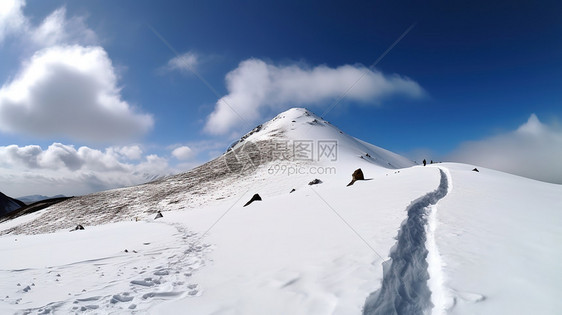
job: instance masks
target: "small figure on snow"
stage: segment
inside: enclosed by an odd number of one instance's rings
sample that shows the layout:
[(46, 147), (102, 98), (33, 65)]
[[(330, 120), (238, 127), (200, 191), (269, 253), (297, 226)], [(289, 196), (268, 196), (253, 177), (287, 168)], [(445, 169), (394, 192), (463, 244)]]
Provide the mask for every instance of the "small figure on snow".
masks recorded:
[(425, 159), (423, 160), (423, 164), (425, 167), (427, 163)]

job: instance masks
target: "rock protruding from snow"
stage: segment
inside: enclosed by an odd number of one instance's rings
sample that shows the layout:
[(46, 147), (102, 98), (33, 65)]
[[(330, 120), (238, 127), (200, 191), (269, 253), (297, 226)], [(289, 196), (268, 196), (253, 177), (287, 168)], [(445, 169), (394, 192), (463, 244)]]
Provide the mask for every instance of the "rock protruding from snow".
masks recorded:
[(252, 195), (254, 196), (242, 207), (245, 207), (251, 204), (252, 202), (257, 201), (261, 201), (262, 199), (260, 195), (256, 193), (256, 194)]
[(307, 184), (309, 185), (315, 185), (320, 184), (323, 182), (319, 179), (316, 179), (312, 180), (312, 181)]
[(354, 171), (352, 175), (352, 181), (346, 186), (350, 186), (352, 185), (358, 180), (365, 180), (364, 175), (361, 169), (362, 168), (359, 168)]

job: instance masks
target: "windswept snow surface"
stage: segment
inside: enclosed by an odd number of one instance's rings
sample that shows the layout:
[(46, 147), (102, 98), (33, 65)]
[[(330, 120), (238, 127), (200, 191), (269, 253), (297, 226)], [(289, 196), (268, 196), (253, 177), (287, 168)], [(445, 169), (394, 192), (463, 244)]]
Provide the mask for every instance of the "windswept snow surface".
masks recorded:
[(446, 304), (450, 314), (559, 314), (562, 309), (562, 271), (561, 267), (562, 254), (562, 185), (551, 184), (479, 167), (480, 172), (471, 171), (475, 166), (461, 164), (448, 163), (441, 165), (450, 171), (454, 186), (449, 194), (439, 204), (436, 219), (435, 239), (442, 261), (444, 295), (451, 298)]
[[(446, 163), (421, 167), (400, 156), (349, 136), (319, 117), (303, 109), (291, 109), (247, 135), (227, 154), (187, 173), (165, 178), (152, 183), (74, 198), (38, 212), (0, 223), (0, 313), (69, 313), (80, 312), (100, 314), (132, 312), (163, 314), (362, 314), (367, 297), (383, 287), (383, 262), (408, 246), (423, 249), (416, 267), (426, 277), (432, 314), (557, 314), (562, 307), (562, 274), (558, 265), (562, 258), (562, 186), (539, 182), (482, 168), (476, 173), (471, 165)], [(419, 207), (423, 212), (413, 232), (425, 234), (424, 238), (413, 237), (403, 248), (400, 244), (401, 229), (411, 216), (408, 211), (437, 189), (439, 198)], [(312, 160), (299, 159), (296, 150), (280, 151), (296, 142), (311, 141), (316, 154)], [(323, 140), (337, 141), (337, 157), (318, 158)], [(346, 188), (356, 168), (361, 168), (367, 179)], [(417, 273), (397, 273), (398, 282), (409, 283), (406, 276)], [(257, 192), (263, 200), (242, 207)], [(83, 224), (86, 230), (70, 232), (77, 224)], [(321, 185), (307, 185), (314, 179), (321, 179)], [(154, 219), (157, 210), (161, 210), (164, 218)], [(271, 159), (278, 153), (284, 158)], [(446, 196), (443, 182), (447, 181)]]

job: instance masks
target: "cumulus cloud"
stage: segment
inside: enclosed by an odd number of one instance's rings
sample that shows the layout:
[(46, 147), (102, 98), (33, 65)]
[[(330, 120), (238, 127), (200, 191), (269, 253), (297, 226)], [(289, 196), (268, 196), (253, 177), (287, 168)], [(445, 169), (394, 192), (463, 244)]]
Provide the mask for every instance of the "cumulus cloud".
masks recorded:
[(190, 72), (195, 70), (199, 62), (199, 58), (198, 55), (192, 52), (187, 52), (183, 54), (173, 58), (168, 61), (167, 68), (170, 70), (188, 71)]
[(121, 97), (121, 88), (118, 84), (118, 76), (106, 51), (101, 46), (87, 46), (99, 43), (96, 33), (87, 27), (84, 17), (78, 16), (67, 17), (66, 8), (62, 7), (52, 12), (37, 25), (33, 25), (23, 13), (25, 0), (7, 0), (0, 3), (0, 43), (11, 34), (16, 41), (24, 46), (21, 58), (25, 59), (16, 75), (3, 84), (0, 90), (0, 131), (49, 138), (57, 137), (88, 142), (119, 142), (140, 136), (152, 128), (154, 123), (151, 115), (141, 113)]
[(209, 116), (204, 130), (213, 134), (224, 134), (244, 120), (254, 122), (261, 118), (261, 112), (267, 108), (277, 111), (290, 107), (302, 105), (306, 106), (319, 104), (334, 100), (345, 93), (347, 99), (367, 103), (377, 104), (386, 97), (398, 95), (414, 98), (419, 98), (424, 95), (424, 91), (419, 84), (409, 78), (397, 75), (386, 75), (378, 71), (359, 66), (346, 65), (335, 68), (324, 66), (309, 68), (300, 65), (278, 66), (270, 64), (258, 59), (251, 59), (241, 62), (236, 69), (227, 74), (226, 83), (229, 94), (218, 100), (213, 111)]
[(153, 154), (142, 157), (143, 152), (139, 146), (109, 147), (102, 151), (85, 146), (77, 148), (75, 146), (58, 143), (53, 143), (46, 150), (37, 145), (20, 146), (16, 145), (0, 146), (0, 191), (9, 192), (14, 196), (18, 196), (36, 193), (43, 194), (61, 194), (74, 195), (143, 183), (160, 176), (167, 175), (175, 172), (169, 165), (168, 160)]
[(132, 145), (130, 146), (114, 147), (108, 148), (108, 151), (121, 157), (122, 158), (130, 160), (137, 160), (141, 159), (143, 151), (142, 150), (140, 146), (136, 145)]
[(10, 82), (0, 88), (0, 130), (7, 132), (24, 133), (42, 137), (49, 136), (61, 136), (79, 140), (105, 142), (119, 141), (144, 134), (154, 125), (151, 115), (139, 113), (129, 104), (121, 99), (120, 90), (117, 84), (117, 76), (111, 62), (104, 49), (100, 47), (85, 47), (74, 45), (72, 46), (57, 46), (41, 50), (33, 55), (30, 61), (26, 63), (20, 73)]
[(191, 159), (194, 155), (194, 153), (192, 149), (187, 146), (180, 146), (182, 147), (175, 148), (172, 152), (172, 154), (176, 159), (181, 160), (186, 160)]
[(562, 128), (555, 125), (548, 125), (541, 122), (536, 115), (532, 114), (527, 121), (514, 131), (494, 136), (478, 141), (464, 143), (447, 158), (451, 160), (468, 163), (499, 170), (543, 181), (562, 184)]

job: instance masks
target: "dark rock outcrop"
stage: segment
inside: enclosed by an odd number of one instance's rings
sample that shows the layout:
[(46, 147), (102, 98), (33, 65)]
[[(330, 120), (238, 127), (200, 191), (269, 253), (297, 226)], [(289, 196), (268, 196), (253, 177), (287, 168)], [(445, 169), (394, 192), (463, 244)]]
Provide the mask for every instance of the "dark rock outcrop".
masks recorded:
[(314, 179), (314, 180), (308, 183), (308, 185), (313, 185), (320, 184), (323, 182), (319, 179)]
[(0, 217), (2, 217), (21, 208), (26, 206), (27, 205), (19, 200), (9, 197), (4, 194), (0, 192)]
[(261, 201), (262, 199), (259, 194), (254, 194), (252, 198), (242, 207), (244, 207), (248, 206), (250, 204), (255, 201)]
[(476, 168), (475, 168), (471, 171), (478, 172), (480, 171)]
[(60, 202), (73, 198), (74, 197), (57, 197), (59, 198), (48, 199), (36, 202), (20, 208), (9, 213), (3, 216), (0, 216), (0, 222), (13, 219), (19, 216), (35, 212), (49, 207)]
[(352, 185), (358, 180), (365, 180), (364, 175), (361, 169), (360, 168), (356, 170), (355, 170), (352, 175), (352, 181), (346, 186), (350, 186)]

